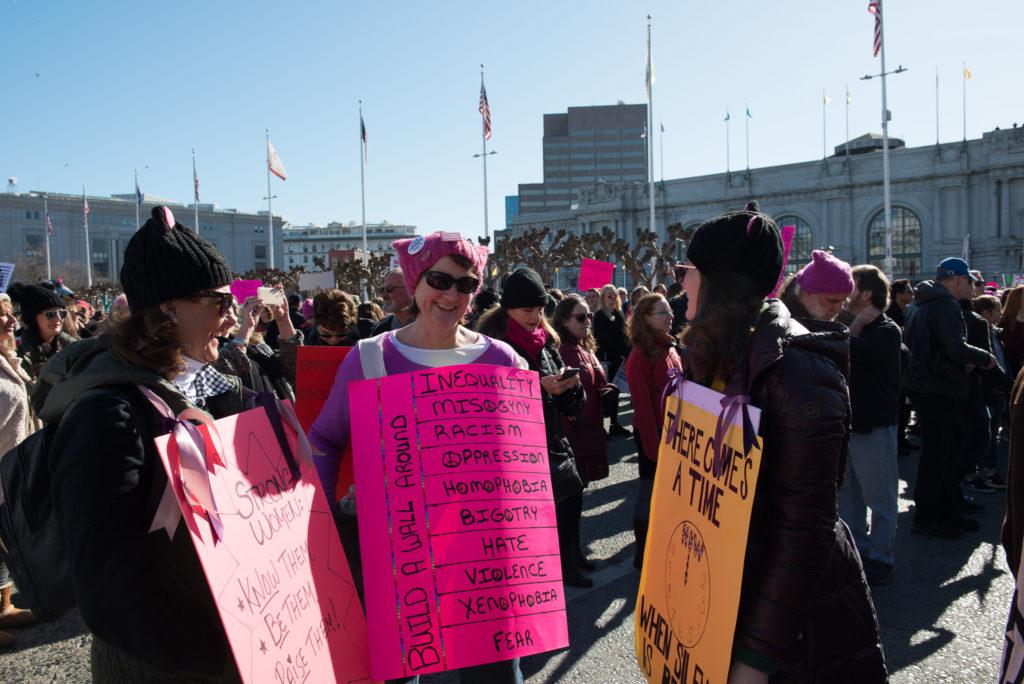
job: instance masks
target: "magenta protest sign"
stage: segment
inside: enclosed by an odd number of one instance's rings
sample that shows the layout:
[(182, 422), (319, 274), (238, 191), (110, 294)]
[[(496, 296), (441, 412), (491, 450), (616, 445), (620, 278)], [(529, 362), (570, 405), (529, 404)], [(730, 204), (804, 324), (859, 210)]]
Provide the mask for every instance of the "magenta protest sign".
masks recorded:
[(781, 237), (783, 245), (783, 263), (780, 275), (776, 285), (769, 297), (776, 297), (781, 286), (782, 282), (787, 274), (786, 270), (795, 232), (795, 226), (789, 225), (781, 227)]
[(215, 602), (243, 682), (370, 682), (368, 640), (363, 612), (327, 501), (310, 460), (294, 458), (305, 444), (292, 410), (283, 406), (285, 440), (290, 451), (287, 458), (263, 407), (245, 412), (194, 429), (179, 422), (172, 433), (155, 439), (171, 485), (165, 494), (172, 515), (154, 520), (154, 534), (174, 531), (183, 516)]
[(237, 279), (230, 284), (230, 290), (240, 305), (248, 298), (257, 296), (259, 288), (263, 286), (262, 280), (256, 279), (251, 280)]
[(577, 284), (577, 289), (582, 292), (594, 288), (600, 288), (607, 284), (611, 283), (614, 271), (614, 263), (606, 262), (586, 258), (582, 258), (581, 263), (580, 272)]
[(568, 640), (557, 536), (538, 375), (533, 372), (487, 365), (460, 365), (352, 383), (349, 388), (356, 479), (359, 522), (372, 671), (375, 679), (396, 678), (483, 664), (564, 647)]

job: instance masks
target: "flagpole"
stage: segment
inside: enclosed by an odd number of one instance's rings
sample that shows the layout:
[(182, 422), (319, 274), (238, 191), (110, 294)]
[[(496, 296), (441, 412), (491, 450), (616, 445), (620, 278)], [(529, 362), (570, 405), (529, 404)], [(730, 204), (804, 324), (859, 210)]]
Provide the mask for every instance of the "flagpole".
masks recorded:
[(880, 57), (882, 101), (883, 162), (883, 189), (885, 240), (885, 272), (891, 281), (894, 276), (894, 265), (892, 251), (891, 198), (890, 189), (890, 163), (888, 127), (889, 113), (887, 107), (887, 88), (885, 58), (885, 17), (882, 0), (878, 0), (878, 11), (881, 17), (880, 28)]
[[(363, 123), (361, 101), (359, 99), (359, 109), (360, 129), (359, 133), (360, 145), (360, 171), (361, 193), (361, 213), (362, 235), (362, 261), (364, 267), (368, 267), (368, 248), (365, 212), (365, 157), (363, 149), (362, 129), (364, 124)], [(364, 290), (364, 297), (368, 296), (368, 290)]]
[(199, 216), (199, 207), (198, 209), (199, 200), (197, 186), (197, 175), (195, 153), (195, 148), (192, 148), (193, 174), (194, 204), (194, 230), (197, 235), (200, 233)]
[(827, 158), (827, 139), (826, 116), (826, 111), (827, 103), (825, 90), (823, 87), (822, 92), (822, 120), (823, 126), (822, 130), (823, 136), (823, 159)]
[(270, 155), (269, 128), (265, 129), (266, 139), (267, 168), (266, 173), (267, 182), (268, 220), (268, 264), (270, 269), (274, 269), (273, 221), (270, 162), (271, 162)]
[(661, 181), (664, 182), (664, 162), (663, 145), (664, 131), (663, 122), (659, 120), (660, 134), (659, 142), (660, 146), (659, 157), (660, 159)]
[(746, 159), (746, 169), (749, 173), (750, 168), (749, 163), (749, 121), (750, 117), (749, 108), (749, 103), (745, 103), (745, 137)]
[[(487, 162), (487, 144), (486, 127), (482, 124), (481, 126), (482, 148), (483, 188), (485, 235), (485, 239), (489, 244), (489, 227), (488, 204)], [(484, 64), (481, 62), (481, 83), (483, 88), (484, 78)]]
[(648, 59), (647, 70), (648, 114), (648, 138), (647, 143), (650, 162), (649, 167), (650, 224), (649, 231), (656, 233), (655, 194), (655, 187), (653, 163), (654, 159), (653, 140), (653, 83), (654, 79), (653, 68), (653, 59), (651, 43), (651, 15), (647, 15), (647, 55)]
[(51, 255), (50, 242), (50, 227), (52, 223), (49, 218), (48, 213), (48, 198), (46, 194), (43, 195), (44, 205), (44, 219), (46, 220), (45, 241), (47, 276), (47, 280), (52, 280)]
[(848, 161), (849, 159), (849, 120), (850, 96), (847, 82), (845, 85), (845, 144), (844, 142), (845, 150), (845, 155)]
[(939, 109), (939, 71), (937, 66), (935, 69), (935, 106), (936, 128), (936, 145), (940, 145), (940, 133), (939, 118), (940, 114)]
[(91, 250), (89, 234), (89, 230), (88, 213), (85, 186), (82, 186), (83, 206), (83, 222), (85, 246), (86, 266), (86, 283), (87, 287), (91, 288), (93, 283), (92, 278)]
[(135, 202), (135, 214), (137, 230), (141, 227), (139, 211), (140, 202), (139, 195), (139, 190), (137, 174), (137, 169), (138, 168), (134, 169), (135, 195), (136, 195)]
[(963, 124), (963, 141), (966, 142), (966, 90), (967, 72), (966, 63), (964, 60), (962, 67), (963, 68), (962, 75), (962, 102)]
[(730, 150), (730, 116), (728, 106), (727, 108), (727, 113), (724, 121), (726, 125), (726, 143), (727, 159), (726, 170), (727, 174), (730, 173), (730, 159), (731, 155)]

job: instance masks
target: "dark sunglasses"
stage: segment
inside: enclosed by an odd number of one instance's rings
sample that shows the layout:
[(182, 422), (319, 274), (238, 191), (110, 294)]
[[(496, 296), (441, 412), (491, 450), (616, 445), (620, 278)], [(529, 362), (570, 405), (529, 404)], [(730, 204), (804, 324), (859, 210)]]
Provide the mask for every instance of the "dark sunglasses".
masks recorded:
[(193, 296), (199, 298), (206, 297), (218, 300), (219, 314), (223, 318), (230, 310), (234, 303), (234, 297), (232, 293), (228, 292), (206, 291), (200, 291)]
[(432, 271), (425, 272), (425, 278), (428, 285), (435, 290), (448, 291), (454, 284), (457, 291), (462, 294), (471, 294), (475, 293), (480, 283), (479, 279), (471, 276), (465, 276), (456, 278), (444, 272)]
[(380, 294), (389, 294), (394, 291), (398, 289), (405, 289), (405, 285), (403, 284), (401, 285), (391, 285), (384, 287), (377, 288)]
[(346, 338), (348, 335), (348, 333), (338, 333), (326, 331), (322, 328), (318, 327), (317, 330), (318, 336), (322, 339), (337, 339)]
[(65, 309), (58, 310), (45, 311), (44, 314), (48, 320), (53, 320), (59, 317), (62, 320), (66, 319), (68, 315), (68, 311)]
[(588, 321), (592, 321), (594, 317), (593, 313), (587, 312), (589, 313), (579, 314), (569, 316), (573, 319), (578, 323), (582, 324)]

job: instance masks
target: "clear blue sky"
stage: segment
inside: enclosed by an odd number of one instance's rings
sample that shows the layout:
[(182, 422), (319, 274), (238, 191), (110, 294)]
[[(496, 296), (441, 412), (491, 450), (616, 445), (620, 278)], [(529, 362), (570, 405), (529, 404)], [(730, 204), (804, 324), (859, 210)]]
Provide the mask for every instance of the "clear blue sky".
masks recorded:
[[(132, 168), (138, 167), (144, 192), (191, 202), (191, 148), (197, 148), (203, 201), (250, 211), (265, 208), (264, 128), (269, 128), (290, 179), (274, 182), (274, 210), (294, 223), (360, 220), (357, 101), (362, 97), (370, 141), (366, 188), (367, 219), (483, 234), (480, 162), (471, 156), (480, 149), (479, 62), (485, 62), (494, 130), (489, 168), (491, 229), (504, 225), (504, 195), (515, 194), (517, 183), (541, 181), (542, 115), (572, 106), (643, 101), (644, 13), (654, 16), (655, 119), (665, 122), (665, 176), (671, 178), (724, 171), (724, 111), (732, 110), (732, 168), (744, 166), (743, 107), (749, 101), (752, 167), (818, 159), (822, 146), (821, 88), (833, 98), (827, 112), (829, 148), (844, 139), (844, 82), (850, 82), (850, 137), (880, 129), (879, 82), (857, 80), (879, 66), (871, 54), (872, 20), (865, 0), (830, 2), (755, 1), (626, 3), (594, 0), (584, 3), (518, 2), (218, 2), (191, 0), (162, 2), (0, 0), (0, 89), (4, 99), (0, 130), (0, 175), (20, 178), (20, 188), (105, 195), (132, 192)], [(967, 136), (1024, 121), (1019, 1), (890, 0), (885, 6), (887, 61), (911, 70), (890, 80), (891, 133), (916, 146), (935, 140), (935, 67), (940, 69), (941, 140), (961, 139), (961, 60), (969, 64)]]

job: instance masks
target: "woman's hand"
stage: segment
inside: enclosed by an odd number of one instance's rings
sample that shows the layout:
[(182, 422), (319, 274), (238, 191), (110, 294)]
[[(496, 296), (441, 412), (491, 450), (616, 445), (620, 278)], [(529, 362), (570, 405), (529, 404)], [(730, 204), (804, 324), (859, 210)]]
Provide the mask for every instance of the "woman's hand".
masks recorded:
[(239, 312), (239, 328), (235, 336), (236, 339), (243, 340), (247, 342), (255, 326), (263, 307), (258, 297), (253, 296), (246, 299)]
[(562, 374), (565, 370), (564, 366), (560, 371), (559, 375), (550, 375), (541, 378), (541, 384), (543, 389), (551, 396), (557, 396), (578, 386), (580, 382), (579, 376), (577, 375), (570, 378), (562, 379)]
[[(269, 306), (268, 309), (277, 323), (279, 335), (279, 339), (291, 339), (296, 333), (289, 314), (289, 309), (287, 303), (284, 306), (276, 305)], [(283, 290), (283, 286), (279, 284), (272, 286), (279, 290)]]
[(728, 679), (728, 684), (766, 684), (769, 680), (768, 674), (752, 667), (738, 660), (734, 659), (731, 664)]

